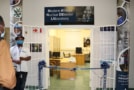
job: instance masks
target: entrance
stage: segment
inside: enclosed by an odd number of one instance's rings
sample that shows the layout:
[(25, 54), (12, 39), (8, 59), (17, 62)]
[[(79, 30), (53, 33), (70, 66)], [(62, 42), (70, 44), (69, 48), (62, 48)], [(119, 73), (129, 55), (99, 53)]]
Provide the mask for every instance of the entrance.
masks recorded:
[[(33, 90), (36, 90), (38, 87), (38, 81), (39, 83), (38, 74), (38, 62), (41, 60), (45, 60), (47, 65), (50, 65), (50, 58), (52, 57), (55, 59), (68, 58), (71, 56), (75, 57), (70, 59), (69, 58), (70, 62), (76, 62), (76, 66), (82, 67), (86, 67), (95, 68), (100, 67), (100, 62), (105, 61), (109, 63), (110, 67), (108, 70), (107, 77), (106, 87), (111, 90), (114, 90), (115, 86), (115, 81), (116, 51), (116, 28), (113, 26), (109, 26), (95, 27), (91, 29), (87, 28), (59, 28), (55, 28), (28, 26), (23, 26), (24, 30), (23, 29), (23, 34), (25, 37), (25, 41), (24, 45), (30, 48), (31, 52), (32, 59), (31, 60), (28, 64), (28, 68), (29, 68), (28, 72), (28, 76), (26, 84), (27, 89), (35, 87), (34, 88)], [(86, 70), (84, 71), (76, 70), (81, 72), (75, 75), (73, 72), (73, 77), (69, 78), (68, 82), (64, 82), (67, 83), (63, 85), (69, 85), (70, 83), (70, 86), (64, 86), (71, 90), (69, 87), (78, 89), (83, 90), (89, 90), (90, 86), (92, 90), (96, 89), (100, 90), (104, 87), (103, 86), (105, 83), (103, 80), (103, 70)], [(50, 85), (49, 81), (51, 81), (51, 75), (50, 77), (51, 70), (49, 74), (49, 69), (43, 68), (42, 81), (43, 89), (49, 89), (47, 88), (52, 86), (54, 85)], [(56, 77), (56, 80), (52, 82), (57, 84), (58, 85), (54, 86), (55, 90), (61, 86), (64, 84), (62, 83), (58, 83), (58, 81), (68, 81), (66, 80), (59, 79), (61, 78), (61, 73), (58, 73), (58, 71), (54, 71), (54, 75), (56, 73), (58, 77)], [(90, 53), (90, 65), (85, 63), (87, 63), (85, 59), (86, 55), (85, 54), (89, 55)], [(68, 76), (68, 72), (67, 74), (63, 75), (64, 76)], [(75, 82), (72, 81), (78, 80), (79, 78), (79, 81)], [(82, 84), (86, 81), (88, 81), (84, 84)], [(74, 88), (75, 85), (79, 85), (75, 87)], [(88, 89), (83, 89), (85, 87)], [(90, 78), (89, 75), (89, 71), (90, 73)], [(41, 49), (40, 51), (40, 47), (41, 45)], [(60, 61), (58, 64), (60, 65)], [(85, 74), (83, 73), (88, 72)], [(52, 40), (52, 42), (49, 41)], [(80, 77), (83, 76), (83, 78)], [(51, 33), (49, 32), (52, 31)], [(32, 48), (30, 47), (33, 46)], [(37, 50), (32, 50), (35, 49)], [(78, 56), (81, 55), (80, 57)], [(65, 66), (67, 65), (62, 65)], [(89, 83), (90, 80), (90, 85)], [(63, 87), (62, 90), (64, 89)]]
[[(89, 29), (63, 28), (59, 28), (57, 29), (49, 29), (49, 43), (50, 41), (49, 47), (50, 45), (49, 49), (50, 65), (52, 65), (64, 67), (68, 68), (79, 67), (90, 67), (90, 36), (91, 30)], [(85, 70), (80, 71), (80, 70), (75, 71), (64, 70), (60, 70), (50, 69), (50, 85), (48, 90), (58, 90), (62, 89), (73, 90), (79, 90), (77, 89), (84, 90), (89, 90), (89, 70), (83, 71)]]

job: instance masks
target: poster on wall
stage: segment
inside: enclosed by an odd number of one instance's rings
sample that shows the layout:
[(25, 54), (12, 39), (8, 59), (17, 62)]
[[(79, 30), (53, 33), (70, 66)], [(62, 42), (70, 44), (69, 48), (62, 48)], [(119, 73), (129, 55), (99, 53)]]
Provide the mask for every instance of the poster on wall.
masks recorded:
[(10, 0), (10, 47), (14, 46), (16, 44), (15, 41), (15, 37), (19, 36), (17, 35), (22, 35), (22, 1), (24, 0)]
[(130, 39), (129, 34), (129, 16), (128, 18), (129, 14), (130, 0), (117, 0), (117, 17), (118, 15), (117, 22), (117, 34), (118, 32), (117, 39), (117, 63), (116, 78), (116, 90), (128, 90), (128, 80), (129, 76), (128, 78), (129, 74), (129, 51), (130, 53), (129, 42)]
[(65, 7), (45, 7), (44, 10), (44, 25), (94, 25), (94, 6), (69, 6)]
[(40, 43), (31, 43), (30, 46), (30, 52), (42, 52), (42, 44)]
[(83, 42), (83, 47), (89, 47), (90, 45), (90, 38), (88, 37), (84, 37)]

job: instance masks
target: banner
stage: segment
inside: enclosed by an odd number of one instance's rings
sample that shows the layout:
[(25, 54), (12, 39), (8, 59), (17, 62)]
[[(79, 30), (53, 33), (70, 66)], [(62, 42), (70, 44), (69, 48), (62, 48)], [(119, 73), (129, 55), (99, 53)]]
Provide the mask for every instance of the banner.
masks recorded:
[(118, 32), (117, 37), (117, 63), (116, 78), (116, 90), (128, 90), (128, 79), (129, 77), (128, 78), (129, 74), (129, 60), (130, 54), (129, 56), (130, 50), (129, 45), (130, 41), (129, 43), (130, 38), (129, 33), (129, 14), (130, 0), (117, 0), (117, 17), (118, 15), (117, 24), (117, 34)]
[(17, 35), (22, 35), (22, 4), (23, 0), (10, 0), (10, 46), (14, 46), (16, 44), (15, 41), (15, 37), (19, 36)]
[(44, 10), (45, 14), (44, 12), (44, 18), (45, 16), (44, 20), (44, 24), (47, 25), (83, 25), (81, 24), (88, 25), (94, 25), (94, 6), (68, 6), (66, 7), (45, 7)]

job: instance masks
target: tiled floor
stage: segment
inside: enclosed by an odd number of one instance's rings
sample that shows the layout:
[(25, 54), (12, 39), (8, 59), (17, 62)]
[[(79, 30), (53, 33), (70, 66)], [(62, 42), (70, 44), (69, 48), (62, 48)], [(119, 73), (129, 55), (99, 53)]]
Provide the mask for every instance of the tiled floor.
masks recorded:
[[(89, 70), (77, 70), (76, 73), (76, 79), (72, 80), (62, 80), (58, 78), (56, 77), (58, 76), (54, 76), (50, 78), (50, 86), (48, 90), (90, 90), (89, 85)], [(89, 63), (86, 63), (85, 66), (78, 66), (81, 67), (89, 67)]]

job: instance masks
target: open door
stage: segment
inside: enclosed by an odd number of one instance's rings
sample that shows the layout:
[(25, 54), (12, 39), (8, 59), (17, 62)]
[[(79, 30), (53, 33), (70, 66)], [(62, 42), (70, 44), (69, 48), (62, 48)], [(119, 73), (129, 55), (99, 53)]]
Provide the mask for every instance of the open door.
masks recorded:
[[(116, 27), (114, 26), (104, 26), (102, 27), (95, 27), (93, 31), (92, 29), (91, 44), (91, 59), (90, 66), (91, 68), (95, 68), (100, 67), (101, 62), (105, 61), (111, 66), (109, 67), (111, 68), (107, 69), (107, 72), (106, 81), (104, 81), (104, 71), (102, 69), (94, 70), (90, 70), (90, 84), (91, 90), (103, 90), (101, 89), (106, 90), (114, 90), (115, 88), (115, 73), (116, 69), (115, 71), (116, 63), (115, 65), (116, 59)], [(108, 89), (105, 89), (106, 88)]]
[[(44, 61), (45, 61), (47, 65), (49, 64), (49, 60), (47, 59), (49, 59), (48, 55), (49, 57), (48, 48), (48, 33), (46, 29), (45, 31), (45, 27), (37, 26), (23, 26), (23, 34), (25, 38), (24, 46), (29, 48), (31, 53), (31, 61), (28, 62), (28, 75), (26, 83), (26, 88), (24, 89), (28, 90), (31, 89), (33, 90), (42, 89), (40, 90), (44, 89), (48, 89), (49, 81), (49, 70), (45, 68), (40, 72), (39, 71), (39, 62), (43, 60)], [(40, 84), (42, 85), (39, 85)], [(42, 87), (39, 87), (40, 86)]]

